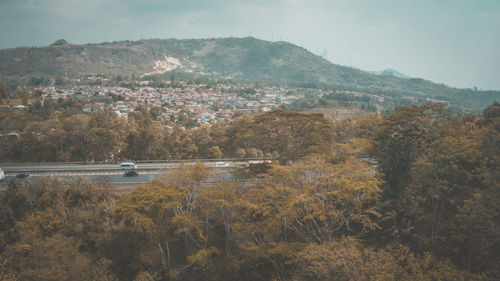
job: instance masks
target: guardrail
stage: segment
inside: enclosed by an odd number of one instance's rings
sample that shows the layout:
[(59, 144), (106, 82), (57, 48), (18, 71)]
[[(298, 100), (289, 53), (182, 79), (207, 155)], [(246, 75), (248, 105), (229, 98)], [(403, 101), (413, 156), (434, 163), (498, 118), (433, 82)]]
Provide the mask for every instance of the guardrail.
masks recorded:
[[(118, 166), (114, 165), (109, 165), (108, 167), (104, 166), (93, 167), (89, 166), (81, 167), (83, 166), (65, 167), (47, 167), (33, 166), (28, 169), (27, 166), (20, 166), (10, 167), (4, 168), (5, 176), (13, 176), (17, 174), (26, 173), (49, 174), (53, 173), (57, 174), (68, 173), (75, 173), (80, 174), (96, 172), (123, 173), (130, 169), (123, 169)], [(155, 171), (169, 169), (173, 169), (179, 167), (178, 163), (167, 163), (163, 165), (161, 164), (154, 164), (155, 166), (138, 167), (137, 171)], [(248, 162), (238, 161), (240, 162), (228, 162), (229, 166), (220, 167), (214, 166), (207, 166), (207, 168), (217, 168), (219, 169), (235, 167), (239, 165), (243, 165)], [(195, 162), (188, 162), (187, 165), (194, 165)]]
[(131, 160), (109, 161), (81, 161), (59, 162), (22, 162), (24, 163), (16, 162), (6, 162), (0, 163), (0, 167), (7, 166), (40, 166), (63, 165), (118, 165), (123, 162), (133, 162), (137, 164), (146, 163), (159, 163), (159, 164), (163, 163), (168, 164), (168, 163), (191, 162), (228, 162), (241, 161), (264, 160), (279, 160), (282, 158), (239, 158), (207, 159), (174, 159), (152, 160)]
[[(119, 163), (96, 162), (92, 163), (86, 162), (45, 162), (43, 163), (14, 163), (10, 164), (4, 163), (0, 163), (0, 167), (4, 170), (5, 174), (28, 173), (32, 172), (41, 173), (48, 173), (81, 172), (110, 171), (123, 171), (125, 170), (120, 168)], [(177, 167), (181, 163), (191, 165), (197, 162), (210, 163), (224, 162), (231, 165), (229, 166), (244, 165), (252, 161), (265, 161), (282, 160), (284, 159), (268, 158), (226, 158), (224, 159), (182, 159), (160, 160), (144, 160), (134, 161), (138, 166), (138, 171), (149, 171), (173, 168)], [(359, 157), (357, 161), (366, 161), (373, 166), (378, 166), (378, 163), (374, 159), (366, 157)], [(156, 166), (145, 166), (145, 164), (158, 165)], [(220, 169), (225, 167), (216, 167)], [(22, 167), (30, 167), (25, 169)], [(57, 167), (59, 166), (66, 166), (64, 167)], [(174, 164), (171, 166), (168, 164)]]

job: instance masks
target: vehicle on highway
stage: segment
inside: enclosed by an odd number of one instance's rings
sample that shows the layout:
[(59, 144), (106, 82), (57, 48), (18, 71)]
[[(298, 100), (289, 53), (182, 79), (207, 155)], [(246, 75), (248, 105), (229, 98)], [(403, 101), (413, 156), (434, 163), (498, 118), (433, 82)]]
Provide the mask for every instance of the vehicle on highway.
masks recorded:
[(229, 167), (229, 164), (224, 162), (216, 162), (216, 165), (214, 166), (219, 167)]
[(135, 163), (129, 162), (123, 162), (120, 164), (120, 168), (123, 170), (127, 170), (131, 169), (135, 170), (137, 169), (137, 165)]
[(16, 177), (16, 178), (21, 179), (23, 179), (29, 177), (30, 175), (26, 173), (19, 173), (21, 174), (17, 174)]
[(138, 171), (136, 170), (130, 170), (126, 171), (124, 175), (125, 177), (129, 177), (138, 176)]
[(4, 172), (1, 168), (0, 170), (0, 182), (4, 180), (5, 177)]

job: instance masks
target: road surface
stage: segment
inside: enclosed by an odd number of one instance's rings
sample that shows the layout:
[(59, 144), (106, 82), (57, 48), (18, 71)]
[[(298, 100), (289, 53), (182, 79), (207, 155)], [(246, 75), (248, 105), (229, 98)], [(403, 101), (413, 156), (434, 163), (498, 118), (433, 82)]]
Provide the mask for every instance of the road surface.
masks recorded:
[[(11, 179), (20, 174), (26, 174), (30, 176), (26, 179), (35, 180), (39, 177), (46, 176), (56, 176), (68, 179), (72, 177), (85, 177), (94, 182), (103, 177), (108, 177), (113, 185), (136, 185), (148, 182), (156, 178), (165, 173), (167, 169), (171, 169), (176, 168), (182, 165), (192, 165), (197, 162), (191, 162), (150, 163), (137, 163), (139, 175), (134, 177), (124, 177), (125, 170), (121, 169), (119, 164), (68, 164), (60, 163), (35, 165), (37, 164), (4, 165), (0, 164), (0, 168), (5, 172), (5, 178), (2, 183), (5, 185)], [(245, 161), (219, 161), (215, 162), (203, 162), (206, 167), (218, 170), (218, 177), (222, 175), (226, 178), (234, 168), (239, 165), (244, 165), (249, 164)], [(215, 175), (208, 179), (215, 181)]]

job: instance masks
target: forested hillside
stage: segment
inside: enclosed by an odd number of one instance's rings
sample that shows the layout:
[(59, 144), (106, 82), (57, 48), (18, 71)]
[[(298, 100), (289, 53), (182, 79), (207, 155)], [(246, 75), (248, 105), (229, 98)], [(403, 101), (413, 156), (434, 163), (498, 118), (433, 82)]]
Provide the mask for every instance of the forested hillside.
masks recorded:
[[(152, 118), (153, 112), (144, 109), (124, 120), (107, 111), (85, 114), (72, 110), (71, 104), (44, 120), (42, 107), (39, 112), (16, 112), (20, 116), (3, 115), (0, 121), (20, 130), (19, 139), (2, 139), (2, 161), (76, 161), (171, 158), (272, 157), (278, 160), (261, 169), (261, 174), (244, 173), (246, 168), (237, 169), (233, 180), (209, 186), (203, 183), (209, 172), (202, 163), (166, 172), (162, 177), (127, 193), (115, 193), (106, 180), (93, 184), (81, 178), (66, 182), (56, 178), (42, 178), (36, 181), (13, 179), (0, 194), (0, 276), (4, 280), (500, 280), (500, 105), (494, 102), (480, 115), (454, 116), (439, 105), (396, 107), (393, 113), (334, 122), (320, 114), (303, 114), (280, 110), (256, 116), (243, 116), (228, 124), (220, 123), (191, 130), (164, 128)], [(367, 157), (378, 161), (376, 169), (363, 161)]]
[(140, 77), (144, 75), (157, 74), (175, 70), (187, 73), (203, 74), (212, 77), (227, 77), (257, 81), (263, 81), (285, 83), (308, 83), (331, 87), (365, 91), (372, 90), (399, 96), (436, 98), (469, 103), (482, 109), (500, 97), (500, 91), (482, 91), (470, 89), (458, 89), (419, 78), (404, 79), (392, 76), (379, 76), (353, 68), (335, 64), (300, 47), (287, 42), (271, 42), (250, 37), (240, 38), (229, 38), (199, 39), (180, 40), (176, 39), (156, 39), (135, 41), (105, 42), (98, 44), (74, 45), (63, 40), (46, 47), (23, 47), (0, 50), (0, 80), (5, 82), (14, 79), (17, 84), (28, 84), (30, 79), (67, 78), (77, 79), (83, 76), (102, 74)]

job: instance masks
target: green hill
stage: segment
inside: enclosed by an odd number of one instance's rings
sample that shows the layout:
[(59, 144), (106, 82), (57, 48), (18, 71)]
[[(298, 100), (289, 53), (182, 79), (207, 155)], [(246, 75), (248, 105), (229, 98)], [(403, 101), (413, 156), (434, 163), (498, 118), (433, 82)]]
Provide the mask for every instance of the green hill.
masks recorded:
[(70, 44), (63, 40), (57, 40), (63, 42), (45, 47), (19, 48), (0, 50), (0, 80), (12, 77), (79, 75), (102, 73), (116, 75), (142, 75), (150, 73), (160, 73), (174, 69), (220, 76), (253, 80), (264, 80), (274, 82), (311, 83), (362, 90), (376, 90), (393, 95), (422, 96), (467, 102), (479, 107), (484, 107), (496, 100), (500, 100), (500, 91), (474, 91), (470, 89), (458, 89), (420, 79), (404, 79), (392, 76), (379, 76), (356, 69), (334, 64), (298, 46), (285, 42), (271, 42), (247, 37), (241, 38), (194, 39), (185, 40), (169, 39), (162, 40), (157, 39), (81, 45)]

